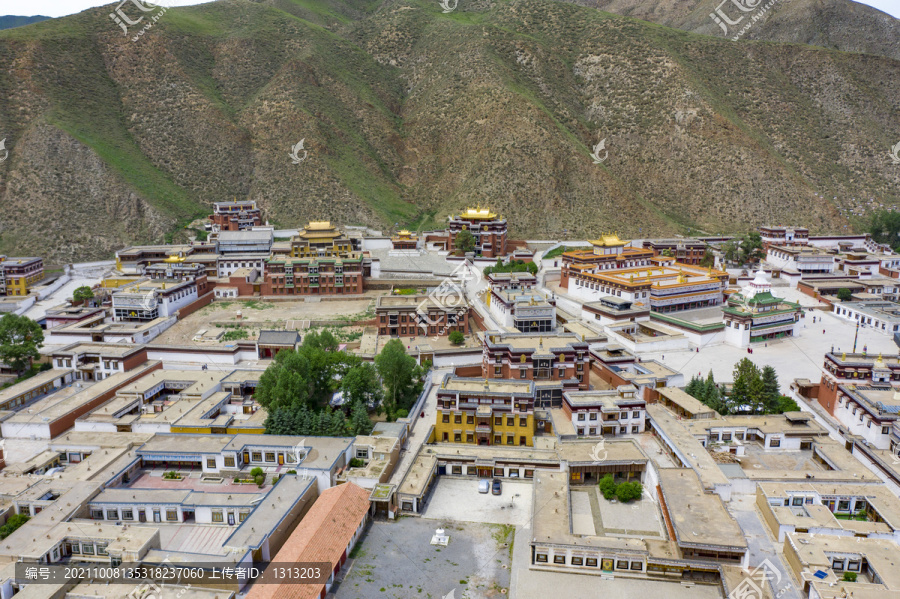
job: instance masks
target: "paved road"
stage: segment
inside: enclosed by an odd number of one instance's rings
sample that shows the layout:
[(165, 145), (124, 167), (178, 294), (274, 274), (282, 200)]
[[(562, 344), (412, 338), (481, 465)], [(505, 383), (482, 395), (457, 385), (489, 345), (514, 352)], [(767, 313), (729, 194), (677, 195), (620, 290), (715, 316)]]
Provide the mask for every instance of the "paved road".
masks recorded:
[(769, 574), (768, 577), (773, 596), (778, 596), (783, 599), (802, 599), (784, 563), (781, 553), (775, 549), (779, 544), (771, 538), (760, 519), (755, 507), (754, 501), (755, 495), (748, 495), (729, 503), (729, 510), (738, 522), (747, 540), (750, 553), (750, 566), (751, 570), (761, 565), (765, 561), (776, 569), (777, 573)]

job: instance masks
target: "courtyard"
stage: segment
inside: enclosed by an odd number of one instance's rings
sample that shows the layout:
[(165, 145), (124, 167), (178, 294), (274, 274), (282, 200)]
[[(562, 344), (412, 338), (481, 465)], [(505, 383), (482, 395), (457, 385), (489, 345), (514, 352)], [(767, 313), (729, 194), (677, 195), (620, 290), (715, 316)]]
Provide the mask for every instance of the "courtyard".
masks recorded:
[(264, 329), (279, 330), (298, 330), (303, 334), (308, 329), (326, 324), (337, 327), (336, 337), (341, 341), (341, 332), (356, 337), (362, 334), (362, 328), (348, 326), (353, 322), (375, 318), (369, 311), (377, 292), (368, 292), (369, 297), (356, 296), (352, 299), (340, 300), (324, 299), (314, 296), (306, 299), (274, 302), (259, 300), (240, 301), (236, 300), (216, 301), (179, 321), (156, 339), (155, 343), (175, 345), (204, 345), (219, 346), (225, 343), (221, 338), (215, 338), (217, 333), (235, 331), (238, 327), (247, 332), (248, 339), (255, 339), (259, 331)]
[(604, 498), (597, 485), (573, 489), (571, 494), (572, 533), (583, 535), (633, 537), (664, 537), (663, 526), (658, 506), (654, 500), (646, 492), (640, 499), (624, 503)]
[[(817, 383), (820, 379), (825, 354), (834, 347), (835, 352), (852, 352), (856, 327), (848, 321), (840, 319), (830, 313), (817, 310), (807, 314), (801, 321), (800, 335), (752, 345), (753, 354), (748, 354), (747, 348), (740, 348), (722, 343), (702, 347), (698, 353), (694, 347), (687, 350), (643, 353), (642, 360), (656, 359), (669, 367), (684, 373), (685, 383), (698, 374), (705, 377), (711, 369), (717, 382), (732, 382), (734, 365), (743, 358), (749, 358), (760, 368), (770, 364), (777, 372), (782, 393), (786, 393), (791, 382), (796, 378), (806, 378)], [(861, 353), (865, 347), (869, 354), (897, 354), (897, 348), (890, 336), (879, 333), (870, 328), (859, 328), (856, 349)], [(776, 294), (794, 290), (776, 289)], [(817, 322), (812, 324), (813, 315)]]
[[(492, 599), (508, 596), (511, 558), (515, 529), (508, 525), (460, 522), (407, 517), (391, 522), (375, 521), (351, 554), (351, 565), (337, 588), (332, 590), (336, 599), (443, 599), (449, 596), (455, 599)], [(450, 539), (446, 546), (429, 544), (437, 528), (442, 528)]]
[(473, 522), (515, 525), (523, 525), (530, 521), (532, 513), (532, 483), (506, 480), (502, 481), (502, 495), (478, 494), (478, 478), (474, 477), (463, 479), (440, 476), (437, 481), (423, 513), (423, 518), (435, 520), (445, 519), (462, 522)]

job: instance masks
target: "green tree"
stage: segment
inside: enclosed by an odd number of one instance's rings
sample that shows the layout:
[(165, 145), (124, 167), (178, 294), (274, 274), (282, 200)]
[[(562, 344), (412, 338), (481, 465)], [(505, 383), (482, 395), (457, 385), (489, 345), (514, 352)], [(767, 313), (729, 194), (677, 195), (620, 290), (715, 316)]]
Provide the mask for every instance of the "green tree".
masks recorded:
[(765, 413), (780, 413), (778, 410), (778, 403), (781, 396), (777, 374), (773, 366), (768, 365), (763, 367), (761, 374), (761, 378), (763, 390), (763, 401), (765, 405)]
[(417, 367), (416, 360), (407, 354), (403, 343), (398, 339), (391, 339), (375, 358), (375, 366), (385, 386), (386, 392), (384, 400), (389, 418), (393, 418), (397, 407), (408, 407), (406, 404), (410, 397), (414, 398), (416, 385), (415, 376)]
[(353, 404), (351, 411), (351, 415), (349, 424), (351, 435), (367, 435), (371, 433), (373, 425), (369, 417), (366, 405), (362, 402), (358, 401)]
[(455, 330), (449, 333), (448, 338), (450, 342), (455, 345), (462, 345), (465, 341), (465, 336), (461, 331)]
[(792, 399), (788, 397), (784, 396), (780, 396), (777, 401), (777, 409), (776, 413), (793, 412), (800, 411), (799, 405)]
[(0, 320), (0, 360), (17, 372), (21, 372), (30, 367), (33, 360), (38, 359), (40, 355), (38, 349), (42, 346), (44, 339), (43, 331), (38, 323), (24, 316), (7, 313)]
[(640, 498), (643, 493), (643, 488), (640, 482), (625, 482), (618, 485), (615, 492), (616, 498), (621, 502), (628, 502)]
[(474, 235), (468, 230), (462, 230), (455, 236), (455, 249), (462, 253), (474, 252), (476, 243)]
[(697, 399), (700, 399), (702, 395), (703, 383), (701, 379), (693, 375), (688, 384), (684, 389), (686, 393)]
[(851, 300), (852, 296), (852, 292), (847, 288), (840, 288), (837, 293), (837, 299), (841, 301), (847, 301)]
[(667, 249), (663, 249), (660, 253), (661, 256), (668, 257), (674, 257), (673, 253), (670, 249), (666, 248)]
[(346, 403), (351, 404), (360, 403), (364, 406), (376, 406), (381, 402), (383, 395), (383, 389), (376, 368), (370, 363), (364, 362), (352, 368), (342, 377), (341, 386)]
[(703, 385), (704, 404), (721, 414), (727, 414), (727, 407), (723, 400), (722, 394), (718, 386), (715, 382), (712, 370), (710, 370), (706, 380)]
[(607, 474), (598, 482), (599, 488), (605, 499), (610, 500), (616, 497), (616, 493), (617, 485), (612, 474)]
[(281, 407), (292, 407), (297, 410), (303, 405), (307, 405), (311, 400), (315, 377), (309, 360), (305, 354), (298, 351), (282, 351), (277, 353), (274, 361), (260, 377), (254, 397), (261, 406), (272, 412)]
[(722, 245), (725, 260), (731, 262), (735, 262), (739, 261), (741, 257), (740, 250), (740, 246), (738, 240), (731, 240)]
[(30, 516), (22, 514), (14, 514), (7, 519), (6, 523), (0, 526), (0, 540), (4, 539), (13, 533), (30, 519)]
[(94, 294), (92, 290), (89, 286), (80, 286), (74, 290), (72, 300), (73, 304), (77, 304), (94, 298)]
[(712, 268), (715, 264), (715, 256), (711, 251), (707, 250), (704, 255), (699, 264), (701, 266), (705, 268)]
[(887, 244), (893, 249), (897, 250), (900, 246), (900, 212), (885, 210), (880, 210), (872, 215), (870, 222), (868, 231), (872, 236), (873, 240), (879, 243)]
[(740, 248), (741, 254), (744, 260), (752, 262), (760, 259), (763, 255), (763, 245), (761, 235), (757, 232), (751, 232), (743, 236), (740, 241)]
[(758, 370), (755, 364), (747, 358), (744, 358), (734, 366), (732, 392), (728, 401), (728, 409), (729, 413), (736, 413), (748, 410), (752, 410), (755, 399), (753, 394), (761, 394), (761, 387), (751, 389), (751, 384), (754, 380), (759, 378)]

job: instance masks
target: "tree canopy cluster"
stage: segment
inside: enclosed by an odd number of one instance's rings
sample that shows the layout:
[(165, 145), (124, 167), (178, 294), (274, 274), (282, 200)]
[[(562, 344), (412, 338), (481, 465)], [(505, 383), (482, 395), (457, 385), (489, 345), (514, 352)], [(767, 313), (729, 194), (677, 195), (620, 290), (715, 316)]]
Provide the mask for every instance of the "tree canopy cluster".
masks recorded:
[(799, 407), (794, 400), (781, 394), (775, 369), (768, 365), (760, 369), (747, 357), (736, 364), (733, 372), (734, 380), (730, 394), (725, 395), (716, 383), (711, 370), (706, 378), (693, 377), (685, 389), (686, 392), (722, 415), (735, 414), (778, 414), (791, 411), (799, 411)]
[(94, 294), (90, 286), (80, 286), (74, 290), (73, 295), (73, 303), (77, 304), (85, 301), (94, 298)]
[(643, 493), (643, 488), (641, 482), (626, 482), (616, 483), (612, 474), (608, 474), (599, 481), (599, 488), (605, 499), (609, 500), (614, 499), (624, 503), (641, 497)]
[(761, 235), (757, 232), (750, 232), (725, 243), (722, 247), (724, 255), (726, 261), (743, 263), (759, 261), (764, 255), (763, 245)]
[[(256, 401), (270, 413), (265, 424), (268, 434), (324, 436), (339, 436), (368, 434), (373, 430), (368, 411), (386, 411), (389, 421), (405, 415), (422, 390), (424, 377), (430, 365), (419, 366), (414, 358), (406, 353), (403, 343), (396, 339), (390, 341), (375, 359), (375, 365), (364, 362), (357, 356), (338, 350), (338, 341), (326, 330), (320, 333), (309, 333), (296, 351), (281, 351), (260, 378), (255, 395)], [(343, 396), (342, 406), (334, 409), (328, 404), (338, 390)]]
[(496, 264), (492, 266), (486, 267), (483, 271), (484, 277), (492, 273), (503, 273), (528, 272), (535, 276), (538, 271), (538, 266), (533, 262), (529, 262), (527, 263), (521, 260), (510, 260), (508, 263), (504, 264), (501, 258), (498, 258)]
[(892, 249), (896, 250), (900, 249), (900, 212), (885, 210), (881, 210), (874, 213), (871, 218), (868, 231), (875, 242), (889, 245)]
[(18, 373), (22, 372), (31, 366), (32, 361), (41, 358), (38, 349), (42, 346), (44, 339), (43, 331), (38, 323), (24, 316), (7, 313), (0, 320), (0, 360)]
[(461, 253), (464, 254), (468, 252), (474, 252), (476, 245), (476, 241), (474, 236), (469, 230), (461, 230), (456, 236), (454, 242), (455, 249)]

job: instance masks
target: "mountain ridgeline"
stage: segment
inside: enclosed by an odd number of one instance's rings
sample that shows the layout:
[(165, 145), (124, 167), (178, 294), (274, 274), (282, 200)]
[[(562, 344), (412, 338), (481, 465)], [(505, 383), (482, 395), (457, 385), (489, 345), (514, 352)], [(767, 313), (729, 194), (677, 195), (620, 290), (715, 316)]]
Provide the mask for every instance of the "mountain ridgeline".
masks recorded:
[[(620, 0), (593, 7), (546, 0), (466, 1), (445, 13), (438, 1), (394, 0), (378, 3), (355, 0), (221, 0), (208, 4), (150, 12), (114, 14), (115, 5), (0, 32), (0, 136), (8, 153), (0, 165), (0, 201), (6, 210), (0, 225), (0, 252), (41, 255), (55, 262), (106, 258), (123, 245), (181, 238), (185, 223), (208, 212), (211, 202), (234, 198), (257, 200), (272, 223), (285, 227), (316, 220), (416, 228), (437, 226), (453, 210), (472, 205), (488, 206), (509, 218), (513, 237), (592, 236), (604, 230), (630, 236), (736, 231), (764, 223), (803, 223), (816, 232), (849, 230), (863, 225), (848, 209), (870, 199), (887, 206), (900, 202), (900, 167), (889, 154), (900, 138), (900, 62), (888, 42), (854, 49), (834, 39), (785, 39), (778, 10), (789, 23), (807, 0), (781, 4), (737, 42), (724, 38), (701, 1), (684, 3), (706, 13), (706, 36), (691, 31), (690, 14), (648, 20), (681, 3)], [(862, 38), (884, 14), (863, 11), (845, 39)], [(756, 27), (779, 42), (752, 41)], [(289, 154), (303, 140), (299, 162)]]

